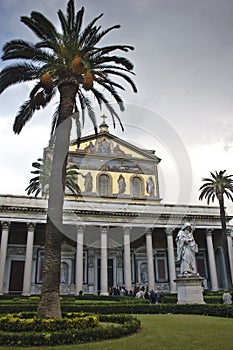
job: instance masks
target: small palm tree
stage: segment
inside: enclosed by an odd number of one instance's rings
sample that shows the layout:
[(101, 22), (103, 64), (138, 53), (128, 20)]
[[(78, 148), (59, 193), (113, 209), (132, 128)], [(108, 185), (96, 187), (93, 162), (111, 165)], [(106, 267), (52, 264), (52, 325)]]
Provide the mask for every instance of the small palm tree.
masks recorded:
[[(31, 173), (37, 175), (31, 179), (26, 189), (28, 195), (34, 194), (36, 198), (41, 192), (42, 196), (49, 194), (49, 187), (50, 177), (51, 173), (52, 161), (51, 157), (47, 157), (45, 162), (43, 158), (38, 158), (37, 161), (32, 163), (32, 165), (36, 170), (31, 171)], [(68, 188), (72, 195), (76, 195), (80, 194), (80, 189), (76, 181), (76, 178), (79, 173), (77, 165), (73, 164), (68, 164), (66, 169), (65, 184), (65, 189)]]
[(226, 234), (226, 219), (224, 203), (224, 195), (233, 202), (233, 175), (227, 175), (226, 170), (217, 172), (216, 170), (215, 173), (210, 172), (212, 178), (204, 178), (201, 180), (205, 182), (200, 188), (201, 193), (199, 199), (201, 200), (205, 198), (207, 199), (208, 206), (211, 200), (213, 203), (216, 197), (218, 201), (220, 208), (220, 212), (222, 228), (224, 234)]
[[(229, 200), (233, 201), (233, 175), (227, 175), (225, 170), (219, 172), (215, 171), (216, 173), (210, 172), (211, 176), (210, 178), (204, 178), (201, 180), (205, 182), (199, 189), (201, 192), (199, 198), (200, 200), (207, 199), (208, 206), (211, 200), (213, 203), (216, 198), (218, 199), (220, 210), (220, 214), (222, 229), (222, 244), (224, 248), (224, 252), (226, 257), (228, 256), (227, 243), (226, 235), (227, 231), (226, 224), (226, 216), (224, 202), (224, 196), (226, 196)], [(229, 259), (226, 259), (227, 267), (228, 274), (230, 274), (231, 269), (230, 268), (230, 264)]]

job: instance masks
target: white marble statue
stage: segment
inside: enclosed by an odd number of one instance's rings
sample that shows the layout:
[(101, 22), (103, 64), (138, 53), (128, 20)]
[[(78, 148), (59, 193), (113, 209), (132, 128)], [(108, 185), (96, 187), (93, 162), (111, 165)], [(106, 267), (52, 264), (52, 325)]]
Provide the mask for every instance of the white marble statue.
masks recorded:
[(195, 255), (198, 251), (198, 247), (194, 239), (193, 235), (193, 231), (190, 223), (185, 223), (182, 227), (178, 234), (176, 238), (177, 250), (177, 263), (180, 264), (180, 273), (183, 275), (196, 273), (196, 270)]

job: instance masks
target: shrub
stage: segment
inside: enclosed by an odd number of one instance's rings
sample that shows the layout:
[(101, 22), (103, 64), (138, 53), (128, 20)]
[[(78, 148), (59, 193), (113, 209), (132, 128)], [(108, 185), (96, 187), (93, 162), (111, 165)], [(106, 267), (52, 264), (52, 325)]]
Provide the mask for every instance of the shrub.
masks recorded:
[(17, 314), (10, 314), (4, 315), (0, 317), (0, 330), (8, 332), (22, 332), (26, 331), (43, 332), (59, 331), (74, 330), (72, 329), (78, 330), (90, 327), (95, 327), (98, 323), (98, 316), (84, 314), (82, 313), (67, 313), (66, 317), (59, 319), (44, 319), (36, 317), (35, 314), (33, 316), (23, 313), (19, 313)]
[[(113, 325), (104, 327), (99, 326), (96, 322), (99, 318), (97, 316), (91, 315), (87, 316), (82, 314), (80, 318), (84, 319), (88, 317), (95, 319), (95, 327), (86, 324), (88, 327), (66, 327), (66, 329), (60, 329), (60, 321), (62, 322), (65, 320), (52, 320), (56, 322), (48, 321), (49, 326), (46, 331), (39, 330), (37, 327), (34, 329), (26, 332), (24, 331), (18, 331), (18, 324), (16, 327), (17, 332), (15, 331), (9, 331), (6, 324), (12, 316), (8, 318), (4, 316), (1, 317), (5, 326), (6, 332), (1, 326), (0, 337), (0, 345), (29, 346), (56, 345), (80, 343), (90, 341), (107, 339), (112, 338), (117, 338), (134, 333), (140, 328), (140, 321), (131, 316), (126, 316), (122, 315), (118, 316), (105, 316), (102, 318), (102, 322), (111, 322), (121, 324), (116, 326)], [(17, 318), (20, 320), (27, 321), (24, 323), (31, 326), (31, 314), (22, 314)], [(71, 313), (66, 315), (66, 319), (71, 320), (77, 319), (77, 314)], [(59, 326), (56, 331), (54, 325)], [(43, 321), (40, 326), (44, 327)], [(35, 323), (38, 321), (38, 318)]]

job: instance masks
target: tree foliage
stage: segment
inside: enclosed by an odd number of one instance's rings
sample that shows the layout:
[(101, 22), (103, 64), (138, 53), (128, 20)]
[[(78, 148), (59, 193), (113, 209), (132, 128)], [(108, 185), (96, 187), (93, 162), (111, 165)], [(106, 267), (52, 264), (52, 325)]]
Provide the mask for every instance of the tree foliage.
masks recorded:
[[(133, 75), (133, 64), (125, 57), (117, 55), (116, 52), (127, 52), (133, 50), (133, 46), (125, 45), (111, 45), (100, 47), (99, 43), (103, 37), (113, 30), (120, 29), (118, 24), (104, 30), (97, 23), (103, 15), (102, 14), (93, 19), (87, 26), (83, 28), (84, 10), (83, 6), (76, 14), (74, 7), (74, 0), (68, 1), (66, 17), (62, 10), (57, 11), (61, 27), (60, 33), (48, 18), (38, 12), (32, 11), (30, 17), (22, 16), (21, 20), (35, 34), (39, 41), (34, 43), (19, 39), (11, 40), (4, 45), (2, 58), (4, 61), (11, 60), (17, 61), (2, 69), (0, 73), (0, 94), (9, 86), (20, 83), (34, 81), (35, 83), (30, 92), (27, 100), (23, 102), (16, 116), (13, 128), (15, 133), (20, 133), (25, 124), (31, 119), (35, 111), (48, 105), (55, 95), (58, 87), (65, 83), (72, 83), (78, 87), (73, 109), (77, 119), (81, 111), (83, 124), (86, 110), (96, 129), (96, 118), (91, 101), (91, 96), (95, 98), (101, 108), (104, 103), (112, 117), (115, 124), (115, 117), (120, 121), (118, 114), (105, 95), (110, 95), (117, 102), (122, 112), (124, 108), (123, 101), (116, 90), (124, 90), (124, 86), (114, 79), (121, 79), (130, 84), (134, 92), (138, 91), (130, 75)], [(58, 122), (59, 113), (55, 113), (55, 119), (53, 123), (52, 134)]]
[[(36, 176), (31, 179), (26, 189), (28, 195), (34, 194), (36, 198), (40, 194), (45, 197), (49, 192), (49, 185), (51, 173), (52, 159), (49, 155), (45, 160), (42, 158), (38, 158), (37, 161), (32, 163), (32, 167), (36, 169), (30, 172)], [(71, 193), (71, 194), (76, 196), (80, 193), (80, 189), (77, 183), (77, 176), (79, 173), (77, 165), (73, 164), (68, 164), (66, 168), (65, 185), (65, 191), (68, 189)]]
[(218, 201), (222, 201), (224, 195), (233, 202), (233, 180), (232, 175), (227, 175), (225, 170), (217, 172), (217, 171), (214, 172), (210, 172), (211, 176), (210, 178), (203, 178), (202, 181), (205, 182), (200, 188), (199, 190), (201, 191), (199, 198), (201, 200), (205, 198), (206, 200), (207, 198), (207, 204), (208, 204), (212, 201), (213, 203), (216, 197)]

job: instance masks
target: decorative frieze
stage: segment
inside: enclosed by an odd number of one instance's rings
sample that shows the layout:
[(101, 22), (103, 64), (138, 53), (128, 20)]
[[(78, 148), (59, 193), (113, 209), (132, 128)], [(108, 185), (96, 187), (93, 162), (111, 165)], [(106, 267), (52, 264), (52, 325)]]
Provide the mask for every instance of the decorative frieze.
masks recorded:
[(26, 252), (26, 247), (9, 247), (8, 250), (8, 255), (18, 255), (25, 256)]

